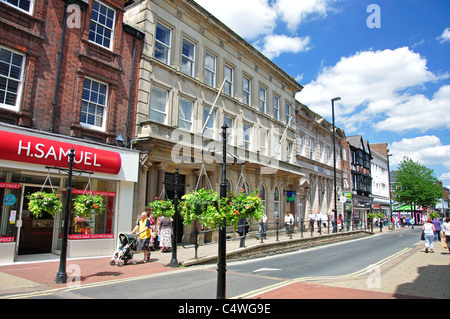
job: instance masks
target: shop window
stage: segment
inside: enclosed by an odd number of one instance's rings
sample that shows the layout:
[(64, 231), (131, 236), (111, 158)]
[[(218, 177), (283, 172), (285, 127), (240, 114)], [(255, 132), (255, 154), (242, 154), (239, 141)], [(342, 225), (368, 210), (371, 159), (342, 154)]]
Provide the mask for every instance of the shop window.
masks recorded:
[(73, 213), (73, 203), (71, 203), (71, 210), (72, 214), (70, 227), (69, 231), (70, 239), (103, 238), (108, 238), (113, 235), (114, 224), (113, 226), (116, 194), (116, 182), (92, 179), (89, 186), (89, 180), (85, 178), (72, 178), (73, 186), (71, 197), (73, 201), (76, 195), (80, 195), (86, 192), (90, 192), (94, 195), (100, 195), (103, 199), (103, 203), (106, 209), (102, 214), (91, 214), (90, 218), (76, 217)]

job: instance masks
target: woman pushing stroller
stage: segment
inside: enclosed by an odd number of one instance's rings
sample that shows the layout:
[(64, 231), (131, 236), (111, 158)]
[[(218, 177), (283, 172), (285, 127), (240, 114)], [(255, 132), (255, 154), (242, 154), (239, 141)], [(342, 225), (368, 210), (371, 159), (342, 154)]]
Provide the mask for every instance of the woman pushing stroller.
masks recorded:
[(150, 258), (150, 254), (149, 249), (152, 238), (151, 233), (151, 225), (146, 212), (142, 212), (141, 217), (131, 234), (139, 235), (137, 246), (137, 250), (140, 251), (142, 250), (144, 252), (144, 256), (143, 263), (148, 262)]

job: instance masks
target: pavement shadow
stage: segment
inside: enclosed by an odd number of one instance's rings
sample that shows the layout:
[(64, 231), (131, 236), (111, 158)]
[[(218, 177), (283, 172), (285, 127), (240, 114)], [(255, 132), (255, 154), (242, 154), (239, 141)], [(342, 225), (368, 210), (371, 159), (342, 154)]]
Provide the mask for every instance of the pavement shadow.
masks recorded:
[(450, 286), (450, 274), (448, 265), (429, 265), (418, 268), (419, 275), (414, 282), (402, 284), (398, 286), (394, 294), (397, 297), (411, 296), (424, 298), (439, 299), (450, 299), (450, 291), (446, 287)]
[(97, 277), (114, 277), (119, 276), (124, 274), (122, 272), (106, 271), (102, 271), (104, 272), (100, 272), (86, 276), (81, 276), (80, 279), (83, 282), (90, 278)]

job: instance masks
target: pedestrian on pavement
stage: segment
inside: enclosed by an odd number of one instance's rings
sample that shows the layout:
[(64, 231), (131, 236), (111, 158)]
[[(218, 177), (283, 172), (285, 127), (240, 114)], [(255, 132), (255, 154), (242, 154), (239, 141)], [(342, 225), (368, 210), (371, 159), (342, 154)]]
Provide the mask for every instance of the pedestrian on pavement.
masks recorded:
[(286, 231), (286, 235), (291, 235), (292, 227), (294, 223), (294, 219), (290, 212), (291, 211), (286, 211), (286, 214), (284, 220), (285, 227)]
[(309, 215), (308, 218), (309, 216), (310, 226), (310, 231), (313, 232), (314, 232), (314, 228), (315, 214), (314, 215), (313, 210), (311, 210)]
[(434, 253), (434, 244), (435, 228), (430, 217), (427, 221), (423, 226), (422, 229), (424, 231), (425, 245), (425, 252), (428, 253), (428, 249), (430, 248), (431, 253)]
[(150, 222), (147, 216), (147, 212), (143, 212), (142, 211), (140, 220), (137, 223), (131, 234), (135, 234), (138, 235), (137, 250), (141, 251), (141, 249), (144, 253), (144, 257), (143, 261), (144, 263), (148, 261), (149, 261), (150, 257), (149, 249), (151, 238)]
[(414, 225), (415, 221), (413, 217), (410, 219), (411, 229), (412, 230), (414, 230)]
[(258, 233), (256, 237), (258, 240), (261, 235), (262, 235), (263, 239), (266, 239), (266, 226), (268, 218), (267, 217), (266, 212), (263, 217), (259, 222), (259, 226)]
[(338, 230), (341, 231), (343, 230), (343, 219), (342, 214), (339, 214), (337, 224), (338, 222)]
[(321, 230), (322, 224), (323, 214), (319, 211), (317, 215), (316, 221), (317, 223), (319, 233), (321, 234)]
[[(438, 218), (434, 218), (433, 220), (433, 224), (435, 227), (435, 233), (437, 236), (437, 240), (440, 241), (441, 241), (441, 223), (439, 219)], [(436, 237), (435, 235), (435, 239), (436, 241)]]
[(447, 217), (442, 225), (442, 232), (443, 240), (445, 240), (448, 249), (450, 254), (450, 247), (449, 243), (450, 239), (450, 217)]
[(172, 236), (173, 232), (172, 227), (172, 219), (169, 217), (165, 216), (161, 216), (159, 224), (160, 248), (161, 249), (163, 253), (170, 251), (168, 250), (172, 248)]
[(156, 220), (154, 216), (153, 212), (149, 212), (148, 215), (148, 219), (150, 223), (151, 242), (151, 246), (149, 248), (150, 251), (155, 251), (156, 232)]

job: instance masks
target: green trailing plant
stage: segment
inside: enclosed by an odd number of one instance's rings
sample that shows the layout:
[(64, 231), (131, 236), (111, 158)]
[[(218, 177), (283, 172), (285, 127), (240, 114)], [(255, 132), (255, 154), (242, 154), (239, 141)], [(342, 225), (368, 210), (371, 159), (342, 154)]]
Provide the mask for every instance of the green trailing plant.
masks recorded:
[(53, 217), (61, 211), (62, 205), (59, 195), (56, 191), (52, 191), (52, 193), (48, 193), (39, 191), (26, 196), (29, 199), (28, 208), (32, 214), (36, 217), (42, 217), (43, 213), (46, 212), (50, 214)]
[[(184, 219), (183, 224), (190, 225), (193, 221), (198, 220), (202, 226), (212, 229), (224, 226), (232, 226), (237, 229), (239, 219), (246, 218), (260, 220), (264, 215), (264, 208), (262, 201), (259, 197), (258, 190), (247, 196), (244, 191), (237, 195), (229, 192), (225, 198), (220, 198), (219, 194), (212, 190), (207, 190), (201, 189), (187, 194), (182, 197), (181, 209), (180, 214)], [(226, 219), (226, 225), (223, 224)]]
[(74, 200), (73, 209), (75, 215), (81, 217), (90, 218), (92, 212), (95, 212), (96, 214), (100, 214), (104, 212), (106, 208), (103, 203), (103, 199), (102, 196), (98, 195), (82, 194), (84, 195), (78, 195)]
[(156, 218), (160, 216), (170, 217), (171, 218), (173, 217), (175, 213), (175, 209), (172, 200), (169, 199), (165, 200), (159, 200), (156, 196), (155, 201), (154, 201), (148, 204), (148, 206), (152, 211), (155, 217)]

